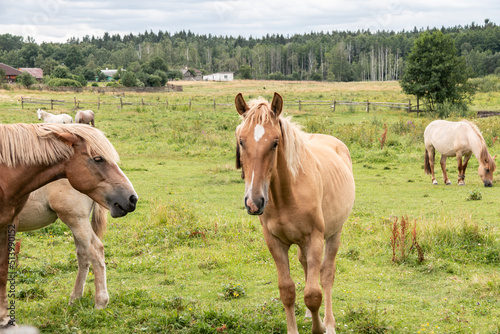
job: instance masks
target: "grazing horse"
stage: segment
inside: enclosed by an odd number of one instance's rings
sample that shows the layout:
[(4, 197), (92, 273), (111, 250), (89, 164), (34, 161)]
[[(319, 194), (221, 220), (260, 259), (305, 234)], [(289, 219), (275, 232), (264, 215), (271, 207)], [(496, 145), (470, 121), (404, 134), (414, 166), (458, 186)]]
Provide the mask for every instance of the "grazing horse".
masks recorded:
[(492, 187), (493, 175), (496, 169), (496, 165), (494, 160), (489, 153), (484, 139), (476, 125), (468, 121), (453, 122), (442, 120), (437, 120), (430, 123), (426, 128), (424, 132), (425, 154), (425, 159), (424, 170), (426, 174), (432, 175), (432, 184), (437, 185), (438, 183), (435, 178), (434, 172), (435, 150), (441, 154), (441, 160), (440, 162), (443, 173), (444, 181), (447, 186), (451, 184), (446, 171), (446, 161), (448, 157), (456, 156), (458, 165), (458, 185), (465, 185), (464, 181), (467, 164), (472, 154), (474, 154), (479, 163), (478, 173), (485, 187)]
[(117, 165), (119, 158), (117, 152), (101, 131), (95, 128), (78, 124), (0, 124), (0, 326), (14, 325), (14, 320), (8, 309), (7, 291), (8, 269), (14, 269), (12, 258), (14, 240), (18, 224), (18, 215), (26, 203), (31, 192), (57, 179), (67, 178), (72, 187), (90, 197), (100, 205), (106, 207), (110, 212), (112, 217), (120, 217), (135, 210), (138, 197), (130, 181)]
[[(106, 268), (104, 258), (104, 247), (101, 241), (107, 224), (107, 210), (95, 202), (89, 197), (73, 188), (67, 179), (61, 179), (50, 183), (32, 192), (26, 204), (18, 215), (18, 232), (33, 231), (47, 226), (53, 223), (59, 218), (73, 233), (76, 249), (78, 264), (78, 272), (74, 288), (70, 296), (70, 304), (75, 300), (83, 296), (84, 287), (90, 264), (94, 267), (95, 281), (95, 308), (105, 308), (109, 300), (106, 284)], [(92, 212), (91, 224), (89, 224), (89, 218)]]
[[(335, 273), (335, 258), (340, 245), (342, 227), (351, 212), (355, 197), (355, 187), (349, 150), (344, 143), (334, 137), (320, 134), (310, 134), (300, 131), (297, 125), (285, 118), (280, 117), (283, 106), (283, 98), (276, 92), (270, 105), (264, 98), (253, 101), (248, 106), (240, 92), (235, 99), (236, 108), (243, 120), (236, 130), (236, 167), (241, 169), (245, 184), (244, 204), (248, 213), (252, 215), (259, 215), (265, 240), (277, 268), (280, 297), (285, 309), (288, 334), (298, 334), (294, 309), (295, 299), (295, 286), (290, 275), (288, 251), (292, 243), (299, 246), (298, 257), (304, 269), (305, 277), (304, 301), (308, 309), (307, 315), (312, 317), (312, 333), (335, 333), (335, 320), (333, 315), (331, 294)], [(325, 299), (324, 323), (320, 318), (319, 310), (322, 303), (322, 293), (319, 281), (320, 277)]]
[(75, 118), (75, 123), (88, 124), (92, 124), (90, 125), (94, 126), (94, 112), (91, 110), (80, 110), (76, 113)]
[(73, 120), (71, 116), (67, 114), (63, 114), (55, 115), (48, 112), (43, 111), (42, 109), (38, 109), (37, 112), (38, 118), (39, 120), (43, 119), (44, 123), (66, 124), (74, 123), (73, 122)]

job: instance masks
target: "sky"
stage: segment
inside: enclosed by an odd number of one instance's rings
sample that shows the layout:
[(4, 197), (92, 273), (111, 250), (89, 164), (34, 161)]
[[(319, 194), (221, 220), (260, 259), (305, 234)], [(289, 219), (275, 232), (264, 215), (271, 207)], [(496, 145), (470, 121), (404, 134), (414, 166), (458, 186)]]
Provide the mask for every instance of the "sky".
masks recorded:
[(72, 37), (81, 38), (85, 36), (103, 36), (104, 33), (125, 35), (159, 31), (174, 33), (183, 30), (197, 34), (252, 37), (257, 38), (270, 34), (294, 35), (314, 32), (371, 30), (369, 31), (388, 30), (398, 31), (424, 28), (462, 26), (473, 23), (483, 25), (485, 19), (500, 25), (500, 0), (494, 0), (375, 0), (220, 0), (216, 1), (204, 0), (107, 0), (92, 1), (71, 0), (0, 0), (0, 34), (8, 33), (25, 37), (33, 37), (37, 43), (48, 42), (65, 42)]

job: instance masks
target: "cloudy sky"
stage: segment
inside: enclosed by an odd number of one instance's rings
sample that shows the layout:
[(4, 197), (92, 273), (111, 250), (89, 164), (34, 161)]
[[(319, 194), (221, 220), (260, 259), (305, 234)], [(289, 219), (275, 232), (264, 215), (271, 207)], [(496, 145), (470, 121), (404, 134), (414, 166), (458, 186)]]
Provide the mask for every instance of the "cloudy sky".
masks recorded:
[(189, 30), (197, 34), (202, 34), (261, 37), (267, 34), (280, 34), (289, 35), (323, 31), (368, 29), (372, 31), (381, 30), (410, 30), (415, 27), (419, 28), (464, 25), (474, 22), (483, 25), (486, 18), (495, 23), (500, 25), (500, 0), (422, 0), (418, 1), (396, 0), (232, 0), (213, 1), (209, 0), (97, 0), (93, 1), (73, 0), (1, 0), (0, 13), (0, 33), (34, 37), (36, 42), (66, 42), (69, 37), (101, 36), (106, 32), (113, 34), (142, 33), (147, 30), (176, 32), (182, 30)]

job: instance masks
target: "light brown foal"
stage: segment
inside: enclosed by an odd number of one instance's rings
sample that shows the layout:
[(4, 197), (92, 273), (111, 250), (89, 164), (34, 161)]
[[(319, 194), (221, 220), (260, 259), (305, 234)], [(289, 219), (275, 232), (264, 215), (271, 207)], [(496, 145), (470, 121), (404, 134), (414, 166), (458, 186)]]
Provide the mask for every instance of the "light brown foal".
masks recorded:
[[(342, 227), (351, 212), (355, 197), (355, 187), (349, 150), (341, 141), (331, 136), (305, 133), (287, 119), (280, 117), (283, 106), (283, 98), (275, 92), (271, 105), (263, 99), (252, 101), (248, 106), (240, 92), (235, 99), (236, 108), (243, 120), (236, 130), (237, 150), (237, 168), (242, 167), (242, 176), (245, 180), (245, 190), (244, 203), (248, 213), (259, 216), (266, 242), (277, 268), (280, 297), (285, 308), (288, 334), (298, 334), (294, 308), (296, 295), (295, 286), (290, 274), (288, 251), (292, 244), (297, 244), (299, 248), (298, 256), (304, 270), (306, 280), (304, 294), (304, 300), (312, 318), (312, 333), (335, 333), (335, 320), (333, 315), (331, 294), (335, 275), (335, 258), (340, 245)], [(320, 319), (319, 310), (322, 303), (322, 285), (325, 298), (324, 322)]]

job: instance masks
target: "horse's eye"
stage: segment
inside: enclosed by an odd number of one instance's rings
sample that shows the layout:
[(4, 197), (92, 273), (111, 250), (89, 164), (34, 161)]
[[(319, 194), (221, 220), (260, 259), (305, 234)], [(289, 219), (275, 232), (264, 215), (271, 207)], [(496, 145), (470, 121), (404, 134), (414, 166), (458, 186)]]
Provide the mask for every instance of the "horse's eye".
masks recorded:
[(104, 162), (104, 158), (100, 156), (97, 156), (93, 158), (94, 161), (99, 163), (100, 162)]
[(242, 149), (244, 147), (243, 142), (242, 138), (241, 140), (240, 138), (239, 143)]
[(278, 144), (278, 141), (275, 141), (272, 146), (272, 148), (273, 150), (277, 148)]
[(489, 169), (485, 169), (486, 173), (489, 173), (491, 171)]

